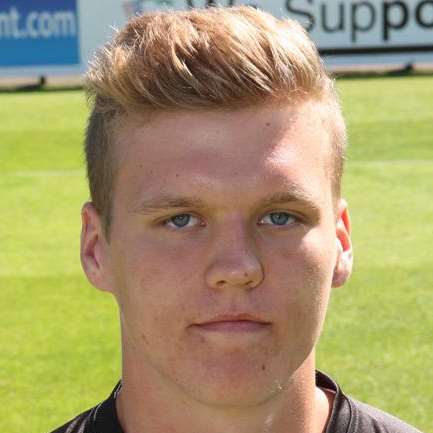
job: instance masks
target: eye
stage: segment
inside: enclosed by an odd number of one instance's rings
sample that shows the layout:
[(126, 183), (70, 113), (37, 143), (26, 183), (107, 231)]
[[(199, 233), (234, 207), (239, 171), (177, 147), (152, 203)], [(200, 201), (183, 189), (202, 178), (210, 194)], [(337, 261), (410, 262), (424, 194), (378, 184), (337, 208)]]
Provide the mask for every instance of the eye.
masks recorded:
[(283, 226), (291, 224), (297, 221), (297, 217), (287, 212), (270, 212), (262, 218), (259, 222), (260, 225), (272, 225)]
[(190, 214), (179, 214), (170, 218), (165, 221), (165, 225), (166, 225), (173, 229), (180, 229), (185, 227), (192, 226), (199, 224), (200, 224), (200, 219)]

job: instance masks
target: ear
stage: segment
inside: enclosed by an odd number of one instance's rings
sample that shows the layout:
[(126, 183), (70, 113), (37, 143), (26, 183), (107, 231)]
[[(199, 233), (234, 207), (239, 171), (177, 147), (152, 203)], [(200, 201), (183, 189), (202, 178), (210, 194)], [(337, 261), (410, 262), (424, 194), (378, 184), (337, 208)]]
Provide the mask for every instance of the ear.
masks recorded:
[(338, 205), (338, 212), (336, 226), (336, 238), (337, 254), (332, 283), (332, 287), (339, 287), (345, 284), (352, 272), (353, 259), (351, 237), (350, 238), (351, 229), (350, 218), (347, 204), (345, 200), (341, 199)]
[(106, 291), (111, 291), (111, 283), (112, 279), (109, 252), (109, 245), (106, 239), (101, 218), (91, 202), (87, 202), (83, 206), (81, 214), (82, 218), (81, 244), (80, 253), (81, 263), (84, 271), (90, 283), (97, 288)]

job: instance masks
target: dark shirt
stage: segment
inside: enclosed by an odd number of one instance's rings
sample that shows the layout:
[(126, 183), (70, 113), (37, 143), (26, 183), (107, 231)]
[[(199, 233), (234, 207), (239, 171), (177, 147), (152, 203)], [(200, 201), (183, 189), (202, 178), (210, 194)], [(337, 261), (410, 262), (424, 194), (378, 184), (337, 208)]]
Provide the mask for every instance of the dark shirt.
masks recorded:
[[(377, 409), (346, 396), (332, 379), (321, 372), (316, 372), (316, 383), (318, 387), (331, 390), (335, 393), (335, 397), (331, 416), (325, 433), (422, 433), (398, 419)], [(116, 414), (115, 399), (121, 384), (117, 384), (109, 398), (93, 408), (83, 413), (68, 423), (51, 433), (123, 433)]]

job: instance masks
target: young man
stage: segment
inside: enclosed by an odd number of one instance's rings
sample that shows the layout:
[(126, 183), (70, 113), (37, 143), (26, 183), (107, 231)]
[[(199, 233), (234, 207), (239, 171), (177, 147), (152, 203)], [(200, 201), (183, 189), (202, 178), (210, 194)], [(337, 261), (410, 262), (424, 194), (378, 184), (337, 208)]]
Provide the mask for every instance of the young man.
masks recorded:
[(94, 102), (86, 137), (88, 172), (92, 201), (83, 206), (81, 252), (83, 268), (92, 285), (114, 294), (120, 309), (123, 360), (121, 381), (107, 400), (55, 431), (73, 433), (359, 433), (381, 432), (408, 433), (417, 431), (393, 417), (345, 396), (332, 379), (315, 370), (315, 349), (323, 324), (331, 288), (345, 284), (352, 267), (349, 213), (340, 192), (346, 132), (335, 93), (314, 46), (302, 28), (291, 20), (281, 21), (248, 7), (163, 13), (136, 17), (98, 54), (88, 75), (87, 86)]

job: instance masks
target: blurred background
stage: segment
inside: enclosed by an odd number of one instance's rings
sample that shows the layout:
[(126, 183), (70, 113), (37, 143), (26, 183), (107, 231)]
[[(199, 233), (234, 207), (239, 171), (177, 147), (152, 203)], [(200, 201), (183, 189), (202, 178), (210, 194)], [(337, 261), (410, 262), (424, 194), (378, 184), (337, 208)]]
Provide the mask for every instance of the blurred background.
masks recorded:
[(350, 143), (343, 192), (351, 208), (355, 254), (354, 274), (348, 285), (334, 292), (324, 333), (318, 351), (318, 367), (334, 377), (346, 393), (399, 416), (426, 432), (433, 432), (433, 371), (429, 365), (433, 355), (433, 87), (433, 0), (390, 1), (320, 0), (216, 1), (28, 0), (0, 0), (0, 432), (14, 433), (27, 432), (45, 433), (105, 398), (119, 378), (120, 366), (118, 319), (113, 299), (89, 286), (81, 270), (79, 259), (80, 207), (88, 198), (82, 148), (82, 141), (88, 110), (81, 80), (91, 56), (128, 18), (138, 13), (160, 9), (250, 4), (280, 16), (289, 16), (300, 21), (315, 39), (329, 70), (335, 74), (349, 130)]

